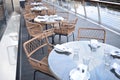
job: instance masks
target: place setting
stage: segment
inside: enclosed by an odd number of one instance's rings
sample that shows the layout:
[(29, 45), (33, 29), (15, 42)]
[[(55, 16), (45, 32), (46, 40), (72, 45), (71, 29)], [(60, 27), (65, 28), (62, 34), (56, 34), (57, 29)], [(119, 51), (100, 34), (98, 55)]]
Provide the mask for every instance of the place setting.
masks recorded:
[(40, 6), (41, 5), (42, 7), (43, 3), (39, 2), (31, 2), (30, 6), (31, 5), (36, 6)]
[(76, 68), (72, 69), (69, 74), (69, 79), (72, 80), (89, 80), (90, 78), (90, 74), (88, 70), (88, 66), (83, 64), (79, 64)]
[(115, 49), (114, 50), (106, 49), (105, 48), (104, 53), (105, 66), (106, 68), (104, 69), (110, 69), (110, 70), (116, 77), (120, 79), (120, 58), (119, 60), (120, 56), (119, 50)]
[(68, 48), (62, 45), (58, 44), (54, 46), (54, 51), (60, 54), (70, 55), (72, 53), (72, 49), (70, 48)]
[[(77, 63), (78, 65), (76, 68), (74, 68), (69, 72), (69, 78), (70, 78), (70, 80), (89, 80), (90, 78), (89, 68), (90, 66), (89, 66), (89, 63), (90, 63), (91, 59), (93, 58), (90, 56), (89, 57), (85, 57), (85, 56), (82, 58), (82, 63), (81, 62)], [(79, 56), (78, 57), (76, 57), (76, 59), (74, 59), (74, 56), (73, 56), (73, 60), (79, 60)], [(76, 54), (75, 52), (76, 52), (76, 50), (74, 52)], [(78, 51), (78, 50), (77, 51)], [(78, 54), (78, 53), (77, 53)]]
[(120, 50), (114, 50), (110, 51), (111, 56), (113, 56), (113, 58), (119, 58), (120, 60)]
[(110, 70), (116, 77), (120, 79), (120, 60), (119, 63), (116, 61), (111, 65), (111, 70)]
[(91, 39), (90, 42), (91, 43), (87, 45), (90, 47), (90, 48), (92, 52), (98, 51), (96, 50), (101, 47), (98, 41), (99, 40), (94, 39)]
[(36, 10), (37, 11), (38, 10), (39, 11), (44, 10), (48, 10), (48, 8), (46, 7), (40, 6), (36, 6), (30, 9), (33, 11)]

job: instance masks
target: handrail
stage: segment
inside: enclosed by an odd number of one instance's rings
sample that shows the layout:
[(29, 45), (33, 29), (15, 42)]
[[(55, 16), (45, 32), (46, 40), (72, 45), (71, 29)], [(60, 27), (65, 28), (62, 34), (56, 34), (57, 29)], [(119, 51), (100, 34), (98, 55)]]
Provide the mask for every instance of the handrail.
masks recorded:
[(95, 2), (107, 4), (115, 5), (120, 6), (120, 3), (113, 2), (103, 1), (90, 0), (91, 1), (85, 1), (88, 2)]
[[(79, 1), (80, 2), (79, 6), (80, 5), (79, 7), (74, 7), (75, 4), (79, 3), (78, 2), (78, 0), (77, 3), (76, 2), (75, 0), (73, 0), (74, 2), (74, 3), (72, 2), (70, 3), (71, 0), (70, 1), (66, 0), (65, 2), (62, 0), (56, 0), (55, 3), (56, 1), (57, 5), (61, 4), (64, 6), (61, 6), (72, 11), (76, 14), (80, 15), (93, 21), (94, 22), (95, 22), (105, 27), (106, 26), (107, 28), (112, 30), (116, 32), (120, 32), (120, 18), (119, 20), (120, 14), (120, 8), (119, 10), (120, 3), (112, 2), (103, 1), (91, 0), (87, 0)], [(76, 9), (79, 8), (81, 9)], [(67, 7), (66, 5), (67, 3)], [(53, 2), (54, 4), (54, 1)]]

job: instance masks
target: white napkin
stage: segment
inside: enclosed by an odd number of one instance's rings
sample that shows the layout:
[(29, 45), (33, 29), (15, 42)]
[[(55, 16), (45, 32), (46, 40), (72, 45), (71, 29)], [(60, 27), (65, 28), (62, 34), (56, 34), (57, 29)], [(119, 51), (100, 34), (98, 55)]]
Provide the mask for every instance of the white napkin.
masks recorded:
[(120, 71), (120, 65), (118, 63), (114, 63), (110, 66), (114, 69), (119, 69)]
[(34, 21), (37, 22), (44, 22), (48, 19), (42, 16), (36, 16), (38, 17), (34, 18)]
[(70, 80), (82, 80), (83, 78), (80, 73), (77, 69), (75, 69), (71, 71), (70, 76)]
[(115, 71), (120, 77), (120, 65), (117, 63), (113, 63), (112, 68), (116, 70)]
[(72, 49), (70, 48), (68, 48), (62, 45), (58, 44), (55, 46), (54, 45), (54, 49), (59, 52), (72, 52)]
[(93, 48), (98, 48), (98, 46), (100, 46), (98, 42), (99, 41), (95, 39), (91, 39), (90, 42), (90, 46)]
[(83, 64), (80, 64), (77, 66), (78, 67), (70, 71), (70, 80), (84, 80), (84, 79), (89, 80), (87, 79), (86, 79), (87, 73), (87, 66)]
[(58, 20), (64, 20), (64, 18), (63, 17), (59, 17), (59, 16), (53, 19), (60, 21)]
[(111, 55), (115, 55), (120, 56), (120, 51), (118, 50), (114, 50), (110, 51), (110, 53)]

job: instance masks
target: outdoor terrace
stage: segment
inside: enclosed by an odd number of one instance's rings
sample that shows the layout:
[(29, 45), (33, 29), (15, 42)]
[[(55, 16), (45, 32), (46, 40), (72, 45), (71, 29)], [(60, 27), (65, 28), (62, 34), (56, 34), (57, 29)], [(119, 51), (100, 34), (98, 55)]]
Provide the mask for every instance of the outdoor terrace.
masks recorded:
[[(20, 22), (19, 35), (18, 48), (17, 57), (16, 55), (17, 59), (17, 64), (16, 64), (17, 66), (16, 71), (17, 69), (16, 74), (16, 80), (33, 80), (33, 76), (34, 72), (33, 68), (31, 66), (28, 61), (25, 53), (23, 49), (23, 43), (29, 39), (28, 36), (29, 38), (28, 33), (26, 27), (24, 18), (22, 14), (20, 16)], [(83, 27), (91, 27), (100, 28), (104, 28), (106, 31), (106, 43), (117, 47), (120, 48), (120, 33), (119, 33), (107, 28), (106, 27), (96, 23), (90, 20), (83, 17), (84, 16), (77, 15), (71, 11), (70, 12), (70, 18), (72, 18), (76, 16), (78, 17), (78, 21), (75, 29), (75, 37), (76, 39), (77, 35), (78, 28)], [(36, 78), (36, 80), (54, 80), (53, 78), (42, 73), (37, 73)], [(59, 43), (58, 36), (56, 36), (54, 40), (56, 45), (57, 44)], [(56, 6), (54, 7), (58, 10), (67, 10), (58, 6)], [(62, 39), (62, 43), (65, 43), (66, 41), (66, 37), (63, 36)], [(72, 41), (72, 37), (70, 37), (69, 41)], [(12, 27), (12, 25), (16, 26), (13, 24), (11, 24)], [(38, 56), (37, 54), (36, 56)], [(51, 40), (50, 41), (51, 43)]]
[[(33, 80), (33, 71), (34, 71), (28, 62), (22, 46), (24, 42), (28, 40), (28, 33), (26, 29), (24, 20), (23, 15), (21, 15), (20, 24), (20, 31), (19, 42), (19, 46), (18, 50), (20, 54), (18, 54), (18, 65), (19, 65), (17, 69), (18, 73), (17, 74), (17, 80), (19, 75), (19, 80)], [(106, 43), (117, 47), (120, 48), (120, 42), (119, 44), (120, 39), (120, 35), (113, 31), (109, 30), (102, 26), (98, 24), (96, 24), (87, 19), (82, 17), (78, 15), (76, 15), (72, 12), (70, 12), (71, 14), (70, 13), (70, 18), (75, 17), (73, 16), (77, 16), (78, 17), (78, 21), (75, 29), (75, 39), (77, 35), (77, 32), (78, 28), (83, 27), (91, 27), (100, 28), (104, 28), (106, 31)], [(46, 75), (41, 73), (37, 73), (37, 79), (35, 80), (54, 80), (54, 79)], [(55, 36), (55, 44), (58, 44), (59, 43), (58, 36)], [(63, 36), (62, 39), (62, 43), (65, 43), (66, 41), (66, 37)], [(64, 8), (56, 7), (54, 8), (57, 8), (59, 10), (65, 10)], [(71, 37), (69, 41), (72, 41), (72, 37)]]

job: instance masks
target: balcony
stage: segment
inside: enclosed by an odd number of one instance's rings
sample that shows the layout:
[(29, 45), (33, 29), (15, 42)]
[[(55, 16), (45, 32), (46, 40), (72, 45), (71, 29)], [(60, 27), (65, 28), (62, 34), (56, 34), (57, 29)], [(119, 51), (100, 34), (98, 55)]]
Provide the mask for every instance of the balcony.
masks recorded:
[[(105, 29), (107, 33), (106, 36), (106, 43), (117, 47), (120, 48), (120, 24), (120, 20), (119, 15), (120, 17), (120, 12), (118, 10), (114, 11), (111, 10), (113, 9), (108, 9), (106, 5), (105, 4), (111, 5), (112, 4), (116, 6), (119, 6), (120, 4), (102, 2), (98, 1), (84, 2), (86, 3), (71, 1), (65, 1), (67, 2), (61, 1), (62, 2), (56, 1), (52, 1), (48, 0), (50, 1), (44, 1), (47, 3), (51, 5), (54, 5), (54, 7), (60, 10), (70, 11), (70, 16), (71, 18), (75, 16), (74, 15), (78, 17), (78, 20), (75, 31), (75, 39), (77, 35), (77, 31), (79, 27), (88, 27), (103, 28)], [(13, 78), (17, 80), (33, 80), (33, 70), (29, 63), (28, 62), (25, 54), (23, 48), (23, 43), (28, 40), (28, 33), (25, 24), (24, 20), (23, 15), (21, 15), (20, 22), (20, 28), (15, 29), (15, 31), (17, 31), (19, 35), (18, 45), (17, 43), (18, 47), (17, 49), (16, 46), (9, 47), (7, 50), (9, 51), (5, 51), (8, 57), (10, 57), (8, 61), (9, 61), (10, 65), (9, 63), (8, 65), (16, 67), (14, 74), (16, 73), (16, 77)], [(38, 73), (36, 76), (37, 79), (35, 80), (54, 80), (53, 78), (46, 75), (42, 73)], [(57, 35), (55, 38), (55, 44), (57, 44), (59, 42), (58, 37)], [(62, 37), (62, 43), (64, 43), (66, 42), (66, 38)], [(14, 52), (16, 54), (12, 54), (12, 56), (9, 56), (9, 52)], [(12, 30), (13, 28), (13, 27), (11, 28), (7, 28), (6, 31)], [(5, 43), (0, 43), (2, 44), (6, 43), (5, 42), (3, 39), (0, 41)], [(16, 25), (12, 24), (10, 25), (16, 27), (14, 26)], [(14, 50), (18, 49), (18, 51), (17, 52)], [(76, 3), (75, 5), (71, 3)], [(19, 22), (15, 22), (18, 24), (19, 24)], [(69, 40), (72, 41), (72, 38)], [(113, 15), (114, 13), (114, 16), (110, 16)], [(4, 33), (3, 38), (5, 35)], [(14, 23), (14, 18), (13, 21)], [(11, 58), (14, 57), (16, 58)], [(61, 6), (62, 4), (62, 8)], [(16, 62), (17, 60), (17, 64)], [(13, 31), (14, 33), (14, 30)]]

